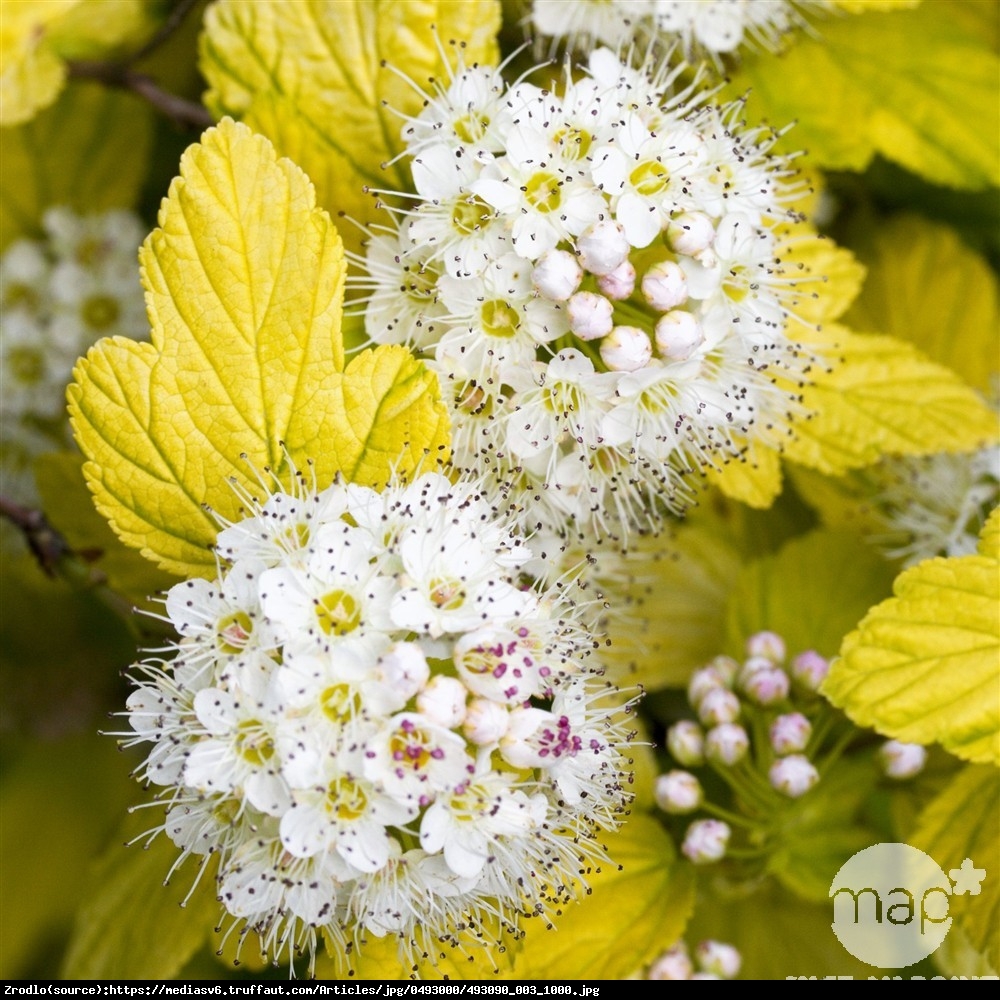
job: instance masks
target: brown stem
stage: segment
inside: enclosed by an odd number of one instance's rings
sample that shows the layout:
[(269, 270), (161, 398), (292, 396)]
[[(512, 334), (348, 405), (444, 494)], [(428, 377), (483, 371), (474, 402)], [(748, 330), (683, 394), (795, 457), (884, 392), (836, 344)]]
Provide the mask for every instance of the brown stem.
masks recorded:
[(42, 511), (23, 507), (4, 496), (0, 495), (0, 515), (12, 522), (23, 534), (40, 567), (47, 576), (54, 578), (58, 575), (57, 570), (62, 560), (73, 554), (69, 546), (60, 534), (50, 526)]
[(170, 11), (163, 23), (154, 35), (139, 49), (125, 60), (126, 64), (130, 66), (135, 64), (153, 52), (169, 38), (180, 26), (190, 11), (202, 1), (200, 0), (178, 0)]

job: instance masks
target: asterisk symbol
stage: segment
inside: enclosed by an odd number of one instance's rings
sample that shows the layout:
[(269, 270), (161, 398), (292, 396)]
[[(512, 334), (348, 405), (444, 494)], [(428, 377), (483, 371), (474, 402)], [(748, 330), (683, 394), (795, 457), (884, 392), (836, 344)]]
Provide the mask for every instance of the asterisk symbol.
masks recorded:
[(986, 876), (986, 870), (975, 868), (970, 858), (966, 858), (959, 868), (950, 870), (948, 874), (954, 885), (954, 895), (963, 895), (967, 893), (973, 896), (980, 895), (981, 885)]

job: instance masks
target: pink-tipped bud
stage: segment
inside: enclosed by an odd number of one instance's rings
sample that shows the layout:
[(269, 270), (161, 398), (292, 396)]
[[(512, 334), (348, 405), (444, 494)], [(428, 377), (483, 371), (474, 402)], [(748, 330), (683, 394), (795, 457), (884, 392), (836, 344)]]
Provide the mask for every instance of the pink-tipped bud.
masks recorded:
[(912, 777), (919, 773), (925, 765), (927, 758), (927, 751), (923, 746), (894, 740), (889, 740), (879, 749), (878, 756), (884, 772), (888, 777), (898, 780), (904, 780)]
[(777, 755), (782, 756), (792, 753), (800, 753), (804, 751), (810, 739), (812, 728), (808, 719), (799, 712), (778, 715), (770, 724), (769, 733), (771, 747)]
[(692, 767), (699, 766), (704, 763), (704, 734), (698, 723), (688, 720), (682, 720), (669, 728), (667, 732), (667, 748), (672, 757), (680, 764), (685, 767)]
[(458, 725), (464, 720), (466, 712), (466, 701), (468, 692), (464, 684), (456, 678), (435, 674), (417, 697), (417, 709), (430, 721), (438, 725), (449, 729)]
[(648, 364), (652, 357), (652, 345), (648, 336), (643, 330), (632, 326), (620, 325), (614, 327), (610, 334), (600, 342), (600, 356), (609, 370), (628, 372), (640, 370)]
[(567, 310), (570, 327), (573, 333), (585, 341), (599, 339), (608, 335), (613, 330), (613, 306), (607, 298), (592, 292), (577, 292), (568, 299)]
[(798, 798), (810, 790), (819, 780), (819, 773), (808, 758), (800, 754), (793, 754), (774, 761), (769, 770), (769, 782), (776, 790), (791, 798)]
[(768, 669), (754, 672), (742, 683), (742, 688), (747, 697), (757, 705), (766, 706), (774, 705), (786, 699), (790, 689), (790, 682), (787, 674), (779, 668), (773, 667)]
[(694, 864), (709, 864), (720, 860), (724, 857), (731, 834), (731, 829), (727, 823), (718, 820), (709, 819), (696, 821), (688, 827), (681, 848), (683, 854)]
[(684, 310), (673, 310), (660, 317), (655, 326), (655, 338), (657, 349), (663, 358), (674, 361), (688, 360), (704, 342), (704, 335), (701, 323), (693, 314)]
[(753, 674), (759, 672), (774, 669), (774, 664), (769, 658), (760, 656), (751, 656), (740, 667), (737, 679), (737, 685), (742, 688)]
[(671, 220), (667, 229), (667, 237), (670, 245), (676, 252), (697, 258), (712, 245), (716, 234), (714, 224), (709, 216), (700, 212), (684, 212)]
[(717, 688), (706, 693), (700, 702), (697, 709), (699, 718), (702, 724), (707, 727), (717, 726), (726, 723), (733, 723), (739, 718), (741, 709), (739, 698), (732, 692), (725, 688)]
[(577, 253), (585, 269), (594, 275), (603, 275), (611, 273), (627, 259), (631, 248), (623, 230), (619, 223), (606, 219), (597, 222), (588, 227), (576, 242)]
[(724, 673), (714, 666), (710, 665), (695, 671), (690, 677), (687, 688), (688, 701), (696, 709), (704, 697), (709, 691), (728, 687), (728, 680)]
[(786, 646), (782, 637), (776, 633), (769, 631), (761, 631), (751, 636), (746, 643), (746, 651), (748, 656), (755, 657), (764, 657), (770, 660), (774, 665), (779, 665), (784, 662), (786, 655)]
[(597, 283), (599, 291), (612, 300), (621, 301), (627, 299), (633, 294), (636, 280), (636, 270), (630, 260), (626, 259), (616, 268), (611, 272), (598, 276)]
[(739, 973), (742, 963), (742, 958), (740, 952), (730, 944), (712, 940), (707, 940), (699, 943), (695, 949), (695, 959), (701, 971), (715, 975), (723, 979), (733, 979)]
[(829, 671), (829, 661), (816, 652), (811, 650), (798, 654), (793, 660), (791, 666), (791, 677), (805, 689), (811, 692), (817, 692)]
[(749, 737), (744, 727), (734, 723), (723, 723), (714, 727), (707, 732), (705, 739), (705, 755), (708, 760), (714, 763), (725, 766), (732, 766), (739, 762), (746, 757), (749, 749)]
[(463, 725), (463, 731), (468, 739), (477, 746), (485, 746), (498, 743), (507, 733), (509, 722), (509, 713), (505, 707), (495, 702), (485, 699), (474, 699), (468, 705)]
[(670, 261), (662, 261), (649, 269), (642, 278), (641, 291), (650, 305), (662, 312), (666, 312), (683, 304), (688, 299), (687, 280), (684, 272), (677, 263)]
[(688, 980), (694, 971), (694, 966), (683, 943), (679, 943), (671, 948), (657, 959), (651, 966), (647, 976), (648, 980)]
[(568, 300), (579, 287), (583, 276), (583, 270), (575, 256), (567, 251), (553, 250), (543, 255), (532, 272), (532, 283), (541, 296), (553, 301), (560, 302)]
[(674, 770), (658, 776), (654, 789), (654, 797), (660, 809), (671, 814), (684, 814), (692, 812), (700, 806), (703, 800), (703, 791), (700, 783), (694, 775), (686, 771)]

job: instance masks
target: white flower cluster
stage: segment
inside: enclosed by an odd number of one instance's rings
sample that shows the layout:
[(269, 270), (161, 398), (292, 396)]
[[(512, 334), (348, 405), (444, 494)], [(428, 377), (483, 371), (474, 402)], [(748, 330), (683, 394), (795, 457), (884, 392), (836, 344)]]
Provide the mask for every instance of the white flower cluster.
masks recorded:
[(3, 391), (0, 397), (4, 474), (25, 468), (35, 454), (68, 445), (65, 391), (77, 359), (100, 337), (118, 335), (141, 338), (148, 329), (136, 255), (146, 230), (136, 214), (122, 209), (82, 218), (65, 207), (47, 209), (43, 217), (44, 240), (17, 240), (0, 257), (0, 366), (3, 372)]
[(779, 223), (792, 219), (788, 162), (769, 154), (774, 134), (740, 127), (738, 104), (719, 110), (689, 90), (671, 97), (675, 74), (633, 72), (606, 48), (592, 54), (586, 75), (567, 78), (559, 94), (522, 82), (507, 88), (496, 69), (462, 69), (404, 129), (416, 191), (412, 207), (393, 211), (398, 228), (370, 235), (365, 277), (352, 279), (364, 305), (368, 336), (375, 342), (406, 342), (425, 355), (453, 409), (454, 464), (526, 490), (540, 522), (613, 533), (686, 507), (693, 493), (684, 475), (720, 466), (743, 453), (750, 438), (777, 445), (786, 430), (808, 362), (784, 334), (797, 294), (791, 267), (781, 262)]
[(582, 867), (605, 858), (596, 832), (616, 826), (629, 808), (626, 709), (587, 659), (594, 645), (568, 583), (544, 590), (525, 585), (518, 574), (531, 552), (521, 536), (468, 484), (432, 474), (382, 492), (337, 483), (320, 493), (301, 485), (258, 502), (247, 496), (249, 516), (222, 529), (216, 547), (226, 566), (215, 580), (187, 580), (168, 591), (165, 612), (182, 639), (142, 665), (127, 707), (133, 744), (152, 743), (141, 776), (160, 788), (168, 811), (162, 828), (185, 856), (218, 854), (218, 895), (231, 915), (258, 932), (272, 958), (296, 949), (314, 953), (318, 934), (348, 954), (363, 936), (398, 935), (402, 957), (411, 960), (446, 943), (467, 948), (470, 937), (492, 945), (522, 917), (547, 913), (576, 893)]
[(576, 0), (572, 4), (559, 0), (533, 0), (531, 7), (531, 25), (535, 32), (551, 38), (566, 38), (571, 48), (580, 49), (599, 44), (617, 48), (633, 45), (644, 46), (654, 43), (661, 50), (674, 50), (690, 62), (705, 59), (718, 63), (721, 56), (732, 55), (742, 46), (778, 50), (791, 31), (804, 25), (803, 10), (830, 8), (828, 0)]

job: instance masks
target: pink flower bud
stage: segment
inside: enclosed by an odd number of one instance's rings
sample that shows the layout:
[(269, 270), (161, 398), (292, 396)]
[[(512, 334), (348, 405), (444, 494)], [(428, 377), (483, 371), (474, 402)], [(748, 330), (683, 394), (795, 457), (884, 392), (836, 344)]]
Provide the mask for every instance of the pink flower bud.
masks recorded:
[(715, 862), (724, 857), (731, 834), (731, 829), (728, 824), (718, 820), (697, 820), (688, 827), (681, 848), (683, 854), (695, 864), (706, 864)]
[(636, 270), (631, 262), (627, 259), (611, 272), (599, 276), (597, 280), (598, 289), (610, 299), (618, 301), (627, 299), (633, 294), (636, 280)]
[(884, 772), (888, 777), (899, 780), (903, 780), (913, 777), (921, 771), (926, 763), (927, 755), (926, 749), (920, 745), (893, 740), (889, 740), (879, 749), (878, 756)]
[(715, 227), (710, 217), (702, 212), (684, 212), (671, 220), (667, 229), (667, 237), (672, 248), (679, 253), (696, 257), (710, 247), (715, 237)]
[(620, 325), (614, 327), (610, 334), (600, 342), (600, 356), (609, 370), (631, 372), (645, 367), (652, 358), (652, 346), (648, 336), (643, 330), (632, 326)]
[(829, 661), (814, 651), (810, 650), (799, 654), (793, 660), (791, 666), (791, 674), (794, 680), (811, 693), (818, 691), (829, 670)]
[(747, 640), (746, 649), (748, 656), (755, 657), (764, 657), (772, 661), (775, 665), (779, 665), (785, 661), (786, 649), (785, 643), (781, 636), (771, 631), (762, 631), (753, 635)]
[(590, 292), (577, 292), (568, 299), (567, 311), (570, 327), (573, 333), (585, 341), (603, 338), (611, 332), (614, 326), (612, 317), (613, 309), (611, 302), (603, 296)]
[(576, 241), (577, 253), (585, 269), (595, 275), (603, 275), (611, 273), (627, 259), (630, 251), (630, 245), (621, 226), (610, 219), (597, 221), (586, 229)]
[(774, 761), (769, 770), (769, 780), (772, 787), (790, 798), (798, 798), (810, 790), (819, 780), (819, 773), (808, 758), (800, 754), (793, 754)]
[(532, 283), (541, 295), (553, 301), (560, 302), (568, 300), (579, 286), (583, 276), (583, 271), (575, 256), (567, 251), (553, 250), (543, 255), (532, 272)]
[(474, 699), (469, 703), (463, 725), (463, 731), (469, 740), (478, 746), (485, 746), (498, 743), (507, 732), (509, 721), (509, 713), (501, 704), (484, 699)]
[(743, 727), (735, 723), (722, 723), (709, 730), (705, 738), (705, 755), (708, 760), (726, 766), (731, 766), (742, 760), (746, 755), (749, 749), (749, 736)]
[(694, 968), (685, 946), (681, 943), (671, 948), (657, 959), (651, 966), (647, 976), (648, 980), (687, 980), (693, 974)]
[(733, 979), (739, 973), (742, 963), (742, 958), (740, 953), (736, 948), (729, 944), (712, 940), (707, 940), (699, 943), (695, 949), (695, 958), (699, 967), (703, 972), (713, 974), (723, 979)]
[(687, 692), (688, 700), (693, 707), (697, 708), (704, 696), (711, 690), (728, 687), (728, 682), (722, 671), (711, 665), (696, 670), (691, 676), (688, 683)]
[(657, 348), (661, 356), (668, 360), (679, 361), (688, 359), (704, 342), (704, 336), (702, 326), (698, 319), (691, 313), (683, 310), (673, 310), (660, 317), (655, 326), (655, 338)]
[(698, 707), (699, 720), (706, 726), (716, 726), (726, 723), (734, 723), (739, 717), (741, 708), (739, 699), (734, 693), (724, 688), (717, 688), (706, 693)]
[(686, 771), (674, 770), (658, 776), (654, 789), (654, 796), (658, 806), (664, 811), (671, 814), (688, 814), (698, 808), (703, 800), (703, 790), (696, 776)]
[(642, 278), (641, 287), (643, 295), (654, 308), (666, 312), (684, 303), (688, 299), (687, 280), (684, 272), (677, 263), (670, 261), (662, 261), (649, 269)]
[(790, 682), (787, 674), (779, 668), (774, 667), (754, 672), (742, 683), (742, 688), (747, 697), (756, 704), (763, 706), (768, 706), (776, 704), (786, 699), (790, 689)]
[(811, 736), (812, 728), (808, 719), (799, 712), (778, 715), (772, 722), (769, 729), (770, 743), (775, 753), (781, 756), (792, 753), (800, 753), (805, 750)]
[(704, 761), (704, 737), (702, 729), (696, 722), (688, 720), (682, 720), (669, 728), (667, 732), (667, 747), (672, 757), (681, 765), (687, 767), (700, 766)]

